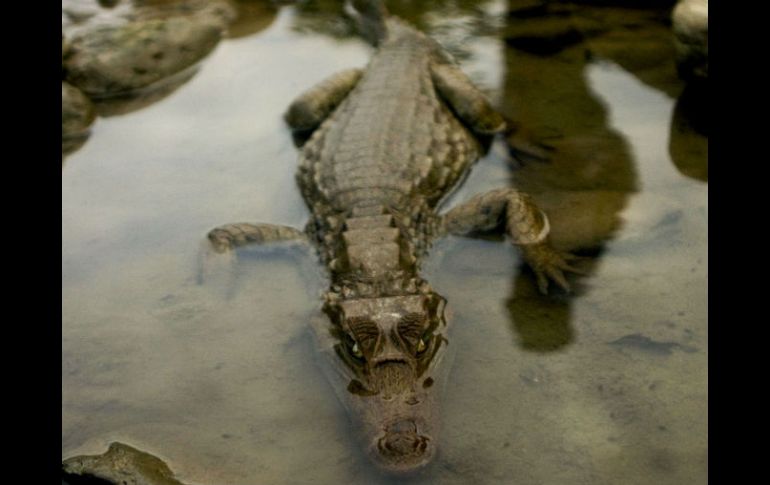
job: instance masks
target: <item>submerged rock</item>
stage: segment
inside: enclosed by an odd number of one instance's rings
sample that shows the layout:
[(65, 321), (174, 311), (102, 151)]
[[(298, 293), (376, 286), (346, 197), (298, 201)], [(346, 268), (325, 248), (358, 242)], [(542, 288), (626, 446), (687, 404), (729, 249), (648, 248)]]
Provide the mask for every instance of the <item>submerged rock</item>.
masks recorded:
[(154, 456), (118, 442), (113, 442), (109, 447), (108, 451), (101, 455), (78, 456), (65, 460), (62, 464), (62, 483), (101, 483), (97, 479), (106, 480), (108, 484), (120, 485), (185, 485), (174, 478), (174, 474), (162, 460)]
[(657, 341), (641, 334), (637, 333), (627, 335), (607, 343), (609, 345), (622, 350), (629, 350), (657, 356), (667, 356), (672, 354), (675, 349), (688, 353), (693, 353), (699, 351), (695, 347), (672, 341)]
[(95, 113), (93, 103), (79, 89), (66, 82), (62, 82), (62, 138), (83, 134), (93, 122), (95, 118)]
[(677, 63), (680, 76), (687, 81), (695, 79), (704, 79), (708, 77), (708, 0), (680, 0), (674, 9), (672, 15), (673, 28), (677, 53)]
[(81, 32), (69, 42), (69, 49), (63, 61), (69, 82), (91, 96), (106, 96), (124, 93), (149, 86), (158, 81), (192, 66), (210, 53), (222, 38), (222, 28), (220, 23), (197, 15), (134, 21), (122, 26), (103, 26)]

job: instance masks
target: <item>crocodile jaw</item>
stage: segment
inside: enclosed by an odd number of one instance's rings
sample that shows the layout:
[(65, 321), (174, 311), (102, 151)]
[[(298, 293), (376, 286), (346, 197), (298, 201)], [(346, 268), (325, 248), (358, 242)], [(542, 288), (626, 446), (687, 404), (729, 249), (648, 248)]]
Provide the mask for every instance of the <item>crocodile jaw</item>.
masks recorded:
[(383, 471), (389, 474), (404, 475), (413, 473), (429, 464), (436, 455), (436, 446), (438, 442), (439, 416), (438, 404), (431, 392), (406, 392), (386, 397), (381, 395), (357, 397), (358, 402), (353, 404), (354, 419), (362, 432), (365, 450), (370, 459)]

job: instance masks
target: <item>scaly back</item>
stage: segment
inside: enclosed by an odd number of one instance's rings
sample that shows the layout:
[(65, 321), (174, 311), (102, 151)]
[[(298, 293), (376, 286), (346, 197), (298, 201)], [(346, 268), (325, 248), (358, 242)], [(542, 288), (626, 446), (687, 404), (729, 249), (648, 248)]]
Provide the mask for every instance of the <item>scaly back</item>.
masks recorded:
[(355, 87), (333, 113), (323, 122), (303, 148), (301, 159), (303, 189), (312, 191), (312, 200), (317, 203), (319, 194), (337, 211), (347, 212), (355, 207), (374, 205), (402, 208), (414, 206), (418, 197), (433, 206), (478, 155), (478, 144), (471, 134), (463, 127), (436, 92), (431, 75), (431, 64), (447, 62), (448, 57), (436, 42), (394, 17), (387, 16), (380, 2), (353, 2), (366, 4), (366, 17), (373, 24), (381, 19), (383, 27), (378, 49)]

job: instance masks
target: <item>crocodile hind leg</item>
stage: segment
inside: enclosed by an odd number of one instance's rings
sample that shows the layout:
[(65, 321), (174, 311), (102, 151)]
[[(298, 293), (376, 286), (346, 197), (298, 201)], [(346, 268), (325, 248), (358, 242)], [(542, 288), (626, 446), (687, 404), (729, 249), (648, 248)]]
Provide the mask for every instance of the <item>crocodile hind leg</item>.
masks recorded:
[(305, 246), (308, 243), (306, 233), (288, 226), (265, 224), (233, 223), (221, 226), (209, 231), (199, 263), (198, 279), (199, 283), (215, 274), (225, 273), (232, 276), (232, 268), (235, 258), (234, 249), (249, 245), (257, 245), (281, 242), (290, 242)]
[(566, 291), (571, 290), (563, 272), (568, 271), (576, 273), (583, 273), (567, 263), (578, 258), (568, 253), (555, 250), (549, 243), (547, 238), (550, 228), (547, 216), (535, 205), (530, 196), (509, 188), (504, 188), (477, 195), (465, 203), (454, 208), (442, 217), (442, 226), (444, 231), (453, 234), (464, 235), (475, 232), (489, 231), (503, 227), (506, 233), (511, 236), (513, 244), (519, 248), (524, 259), (535, 273), (540, 291), (545, 294), (547, 291), (549, 278)]
[(349, 69), (335, 74), (321, 82), (302, 94), (292, 102), (284, 116), (285, 120), (293, 130), (305, 131), (314, 129), (324, 121), (355, 86), (363, 73), (362, 69)]

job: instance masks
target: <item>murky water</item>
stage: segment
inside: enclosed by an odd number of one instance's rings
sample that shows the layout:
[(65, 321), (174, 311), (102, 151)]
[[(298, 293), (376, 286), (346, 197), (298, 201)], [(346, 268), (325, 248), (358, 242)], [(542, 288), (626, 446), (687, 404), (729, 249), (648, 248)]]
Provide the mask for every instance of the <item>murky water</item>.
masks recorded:
[[(706, 483), (707, 468), (707, 138), (682, 128), (676, 100), (682, 90), (666, 57), (667, 31), (654, 12), (587, 8), (571, 13), (574, 24), (599, 19), (609, 26), (639, 22), (646, 28), (609, 30), (547, 56), (522, 49), (514, 41), (517, 20), (506, 15), (518, 2), (435, 2), (432, 7), (395, 3), (391, 8), (447, 44), (471, 76), (524, 131), (554, 148), (550, 162), (512, 162), (500, 140), (449, 203), (460, 202), (479, 192), (511, 184), (531, 192), (550, 214), (556, 243), (570, 249), (591, 248), (590, 275), (575, 279), (576, 295), (541, 297), (512, 247), (499, 241), (451, 237), (438, 243), (424, 269), (429, 280), (446, 297), (452, 315), (454, 360), (443, 400), (443, 429), (437, 462), (409, 483), (590, 484)], [(214, 226), (236, 221), (273, 222), (301, 227), (308, 215), (294, 183), (297, 153), (281, 114), (296, 95), (333, 72), (366, 64), (371, 48), (340, 23), (336, 3), (310, 2), (261, 12), (258, 28), (221, 42), (191, 79), (165, 98), (129, 114), (99, 118), (84, 146), (66, 158), (62, 173), (63, 457), (104, 452), (109, 441), (122, 441), (164, 459), (183, 482), (193, 484), (397, 483), (376, 473), (356, 447), (347, 418), (318, 366), (308, 322), (316, 313), (322, 280), (311, 258), (258, 248), (243, 251), (229, 290), (216, 281), (197, 284), (197, 259), (205, 233)]]

